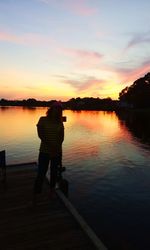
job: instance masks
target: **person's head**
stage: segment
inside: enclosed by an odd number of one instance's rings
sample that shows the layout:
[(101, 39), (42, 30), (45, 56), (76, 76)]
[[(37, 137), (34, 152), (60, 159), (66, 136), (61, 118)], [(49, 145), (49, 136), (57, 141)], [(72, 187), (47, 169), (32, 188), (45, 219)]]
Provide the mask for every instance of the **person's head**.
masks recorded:
[(52, 120), (57, 122), (61, 122), (62, 120), (62, 105), (60, 101), (58, 102), (59, 101), (55, 101), (47, 111), (47, 113), (46, 113), (48, 118)]

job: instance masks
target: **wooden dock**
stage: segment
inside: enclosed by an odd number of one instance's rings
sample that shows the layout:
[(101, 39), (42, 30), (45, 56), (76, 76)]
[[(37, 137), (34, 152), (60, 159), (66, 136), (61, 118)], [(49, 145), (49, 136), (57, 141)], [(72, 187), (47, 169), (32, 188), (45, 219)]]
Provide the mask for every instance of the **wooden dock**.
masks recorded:
[[(93, 250), (95, 249), (106, 250), (100, 240), (95, 237), (95, 236), (86, 224), (78, 214), (68, 200), (60, 191), (56, 192), (53, 198), (49, 199), (49, 186), (45, 183), (43, 188), (43, 192), (39, 195), (37, 207), (33, 210), (32, 203), (33, 186), (37, 168), (35, 164), (28, 164), (30, 165), (15, 166), (7, 168), (7, 188), (3, 189), (2, 182), (0, 185), (0, 250), (19, 250), (36, 249), (42, 250), (46, 249), (53, 250)], [(77, 221), (81, 219), (81, 224)], [(73, 217), (74, 213), (76, 218)], [(69, 209), (72, 210), (70, 213)]]

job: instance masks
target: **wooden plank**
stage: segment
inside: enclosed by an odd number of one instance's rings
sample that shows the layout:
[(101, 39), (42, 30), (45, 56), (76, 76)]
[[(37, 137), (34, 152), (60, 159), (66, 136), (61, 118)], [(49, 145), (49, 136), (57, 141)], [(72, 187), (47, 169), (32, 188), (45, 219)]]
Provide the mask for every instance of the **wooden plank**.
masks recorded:
[(26, 162), (22, 163), (12, 164), (7, 165), (7, 167), (12, 167), (10, 168), (14, 167), (18, 169), (19, 166), (19, 168), (23, 167), (27, 167), (27, 166), (31, 167), (38, 164), (36, 163), (38, 162), (33, 161), (31, 162)]
[(31, 207), (34, 180), (36, 176), (35, 165), (30, 169), (19, 169), (19, 167), (14, 171), (8, 171), (8, 187), (7, 192), (0, 191), (0, 249), (4, 250), (13, 249), (17, 250), (24, 249), (40, 249), (65, 250), (92, 250), (96, 249), (91, 241), (83, 231), (79, 225), (56, 195), (51, 199), (49, 199), (49, 187), (45, 181), (42, 194), (38, 195), (38, 204), (35, 210)]

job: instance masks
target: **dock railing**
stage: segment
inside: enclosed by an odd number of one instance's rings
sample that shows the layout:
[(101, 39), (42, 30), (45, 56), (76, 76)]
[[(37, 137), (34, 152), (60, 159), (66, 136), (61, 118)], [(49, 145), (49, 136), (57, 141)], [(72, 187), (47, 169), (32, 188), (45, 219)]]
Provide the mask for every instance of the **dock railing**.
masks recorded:
[[(92, 242), (96, 249), (101, 250), (107, 250), (106, 246), (103, 243), (100, 239), (86, 222), (83, 218), (78, 212), (69, 200), (67, 196), (62, 192), (60, 188), (56, 189), (56, 191), (57, 195), (64, 204), (68, 211), (69, 211), (80, 226), (84, 232)], [(9, 170), (9, 174), (10, 173), (18, 169), (23, 171), (28, 169), (28, 170), (33, 167), (35, 168), (37, 165), (37, 163), (35, 162), (30, 162), (28, 163), (12, 164), (7, 166)], [(2, 176), (1, 180), (3, 185), (6, 186), (6, 154), (5, 150), (1, 151), (0, 152), (0, 160), (1, 176)]]

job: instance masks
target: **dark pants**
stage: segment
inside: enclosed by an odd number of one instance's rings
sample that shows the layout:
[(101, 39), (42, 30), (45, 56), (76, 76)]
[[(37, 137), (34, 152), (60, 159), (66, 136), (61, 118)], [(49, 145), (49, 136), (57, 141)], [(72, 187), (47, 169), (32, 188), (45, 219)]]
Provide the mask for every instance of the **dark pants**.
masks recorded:
[(34, 193), (40, 193), (42, 191), (43, 181), (44, 183), (45, 176), (47, 172), (49, 164), (50, 162), (50, 187), (51, 189), (55, 187), (57, 179), (57, 173), (58, 167), (61, 163), (61, 154), (58, 156), (54, 157), (50, 157), (49, 154), (48, 154), (41, 152), (39, 153), (38, 164), (38, 173), (35, 181), (34, 188)]

